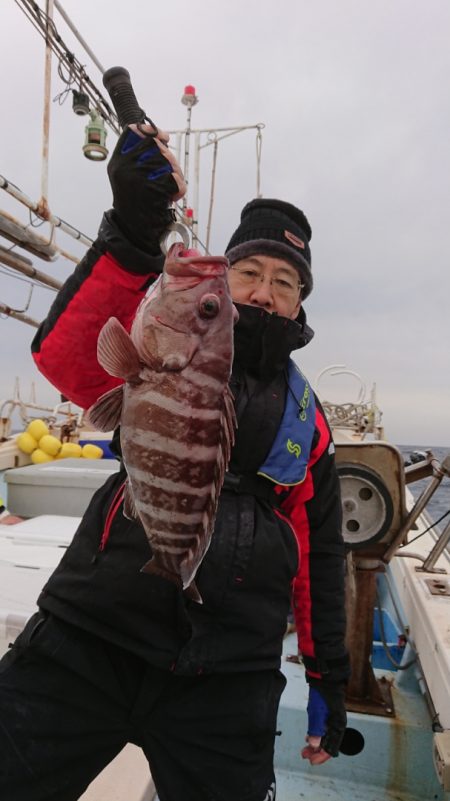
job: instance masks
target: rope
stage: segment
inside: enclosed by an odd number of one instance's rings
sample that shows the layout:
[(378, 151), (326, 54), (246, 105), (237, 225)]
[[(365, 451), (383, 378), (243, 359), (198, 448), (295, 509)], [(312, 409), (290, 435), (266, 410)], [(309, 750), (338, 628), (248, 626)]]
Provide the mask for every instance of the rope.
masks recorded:
[(330, 426), (344, 427), (353, 428), (359, 431), (372, 431), (377, 424), (376, 413), (371, 405), (367, 404), (357, 404), (353, 403), (335, 404), (326, 401), (322, 404)]

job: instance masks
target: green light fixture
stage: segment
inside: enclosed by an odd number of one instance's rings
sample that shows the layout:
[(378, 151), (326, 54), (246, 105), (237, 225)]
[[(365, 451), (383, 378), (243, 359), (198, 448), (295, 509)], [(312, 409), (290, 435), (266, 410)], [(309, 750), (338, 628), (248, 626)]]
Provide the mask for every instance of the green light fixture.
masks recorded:
[(85, 142), (83, 148), (83, 152), (86, 158), (95, 161), (101, 161), (107, 159), (108, 151), (105, 145), (107, 133), (104, 121), (100, 114), (96, 110), (90, 111), (90, 121), (85, 128)]

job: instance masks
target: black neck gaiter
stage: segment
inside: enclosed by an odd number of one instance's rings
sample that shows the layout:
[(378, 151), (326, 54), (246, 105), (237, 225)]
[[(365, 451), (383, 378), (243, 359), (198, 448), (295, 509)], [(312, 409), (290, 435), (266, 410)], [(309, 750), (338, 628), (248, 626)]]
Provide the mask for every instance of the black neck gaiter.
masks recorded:
[(284, 370), (292, 351), (304, 347), (312, 338), (314, 333), (306, 322), (306, 316), (302, 308), (296, 321), (282, 316), (270, 313), (259, 307), (235, 303), (236, 307), (239, 313), (239, 318), (234, 330), (235, 363), (256, 378), (263, 381), (271, 381), (276, 375)]

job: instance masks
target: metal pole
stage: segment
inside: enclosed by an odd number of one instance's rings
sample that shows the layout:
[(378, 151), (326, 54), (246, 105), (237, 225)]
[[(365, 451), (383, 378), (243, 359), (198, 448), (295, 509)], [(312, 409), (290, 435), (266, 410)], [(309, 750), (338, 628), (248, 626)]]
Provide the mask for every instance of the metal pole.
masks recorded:
[(435, 545), (428, 556), (420, 567), (416, 567), (416, 571), (431, 572), (447, 572), (442, 569), (436, 569), (435, 566), (437, 561), (444, 551), (450, 541), (450, 521), (440, 535)]
[(8, 316), (28, 324), (29, 325), (39, 329), (40, 323), (34, 319), (20, 312), (15, 311), (8, 306), (0, 302), (0, 314), (4, 314)]
[(186, 193), (183, 198), (182, 203), (183, 213), (185, 213), (187, 208), (187, 199), (189, 184), (189, 154), (190, 144), (191, 122), (192, 107), (189, 104), (187, 107), (187, 119), (185, 135), (184, 170), (184, 176), (187, 188)]
[(44, 273), (39, 271), (34, 268), (31, 261), (0, 246), (0, 262), (17, 271), (53, 289), (58, 290), (62, 287), (62, 282), (59, 281)]
[(181, 163), (181, 159), (182, 137), (182, 132), (178, 131), (176, 133), (176, 144), (175, 149), (176, 153), (176, 157), (179, 164)]
[(218, 146), (217, 139), (214, 143), (213, 160), (212, 172), (211, 177), (211, 183), (210, 200), (208, 216), (207, 228), (206, 237), (206, 248), (209, 253), (210, 233), (211, 229), (213, 208), (214, 203), (215, 181), (216, 169)]
[(49, 33), (50, 24), (53, 20), (53, 0), (46, 0), (46, 39), (45, 62), (44, 85), (44, 102), (43, 125), (42, 159), (41, 182), (41, 197), (38, 204), (40, 211), (40, 215), (47, 220), (49, 214), (48, 199), (48, 167), (49, 145), (50, 115), (51, 66), (52, 58), (52, 51)]
[(261, 189), (260, 170), (261, 160), (262, 138), (261, 129), (258, 127), (256, 139), (256, 164), (257, 168), (256, 187), (256, 197), (259, 198), (261, 197)]
[(413, 525), (416, 520), (422, 512), (430, 499), (441, 483), (443, 478), (450, 473), (450, 455), (445, 458), (441, 465), (437, 460), (433, 460), (434, 475), (430, 482), (418, 499), (413, 507), (407, 517), (390, 546), (382, 557), (383, 563), (388, 563), (394, 555)]
[[(220, 127), (200, 129), (191, 129), (190, 132), (193, 133), (216, 134), (218, 132), (229, 132), (229, 136), (239, 133), (246, 130), (259, 129), (263, 130), (265, 126), (263, 123), (253, 124), (254, 125), (227, 127)], [(178, 129), (173, 129), (166, 132), (170, 134), (176, 134), (180, 132)], [(213, 141), (208, 141), (201, 147), (206, 147), (211, 144), (213, 144)], [(227, 137), (218, 137), (219, 140)], [(186, 133), (182, 129), (181, 134)]]
[(195, 247), (197, 240), (199, 213), (199, 193), (200, 171), (200, 133), (196, 131), (195, 138), (195, 149), (194, 153), (195, 157), (194, 168), (194, 180), (193, 203), (193, 211), (192, 236), (192, 242), (194, 247)]
[(0, 187), (40, 217), (46, 220), (55, 227), (58, 227), (67, 234), (87, 246), (90, 246), (94, 241), (74, 227), (60, 218), (50, 213), (46, 217), (40, 213), (39, 204), (33, 201), (27, 196), (16, 186), (7, 180), (4, 176), (0, 175)]
[(54, 0), (54, 4), (60, 14), (79, 42), (102, 74), (105, 72), (105, 69), (97, 59), (93, 52), (89, 47), (58, 1), (59, 0)]

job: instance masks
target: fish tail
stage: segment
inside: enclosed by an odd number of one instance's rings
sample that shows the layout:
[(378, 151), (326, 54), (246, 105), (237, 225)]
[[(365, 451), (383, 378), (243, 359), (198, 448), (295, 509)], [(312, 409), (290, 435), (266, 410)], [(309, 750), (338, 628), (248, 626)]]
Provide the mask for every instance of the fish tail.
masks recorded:
[(157, 560), (154, 557), (144, 564), (140, 571), (140, 572), (145, 573), (151, 575), (156, 575), (166, 579), (166, 580), (170, 581), (176, 585), (180, 588), (182, 588), (182, 582), (180, 577), (174, 573), (166, 569), (158, 564)]
[(199, 604), (203, 604), (202, 598), (194, 581), (193, 581), (184, 589), (184, 593), (186, 598)]

